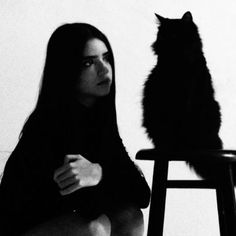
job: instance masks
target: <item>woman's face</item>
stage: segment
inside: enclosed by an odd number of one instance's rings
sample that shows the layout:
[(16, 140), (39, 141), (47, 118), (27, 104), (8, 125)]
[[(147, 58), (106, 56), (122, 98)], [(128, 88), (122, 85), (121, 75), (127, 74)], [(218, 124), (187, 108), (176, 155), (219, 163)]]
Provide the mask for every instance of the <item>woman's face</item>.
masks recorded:
[(85, 48), (83, 53), (82, 66), (81, 72), (79, 76), (76, 88), (77, 96), (80, 102), (85, 105), (89, 106), (93, 105), (95, 101), (99, 98), (109, 94), (112, 81), (112, 68), (110, 62), (110, 54), (104, 42), (95, 38), (90, 40), (86, 43)]

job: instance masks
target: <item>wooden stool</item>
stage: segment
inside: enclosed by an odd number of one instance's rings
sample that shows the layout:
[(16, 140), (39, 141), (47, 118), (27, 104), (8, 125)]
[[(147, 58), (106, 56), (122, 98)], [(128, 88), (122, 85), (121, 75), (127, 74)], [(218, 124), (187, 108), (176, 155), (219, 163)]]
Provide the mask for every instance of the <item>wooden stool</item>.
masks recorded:
[[(219, 219), (220, 231), (221, 236), (236, 236), (236, 209), (234, 187), (232, 172), (232, 164), (236, 163), (236, 151), (230, 150), (210, 150), (188, 151), (163, 151), (155, 149), (142, 149), (136, 155), (136, 159), (141, 160), (154, 160), (154, 165), (152, 191), (148, 227), (148, 236), (162, 236), (163, 234), (164, 219), (166, 195), (167, 188), (199, 188), (216, 189), (216, 193)], [(211, 163), (219, 163), (222, 168), (222, 173), (220, 173), (221, 178), (217, 181), (203, 180), (168, 180), (168, 169), (169, 161), (185, 161), (190, 160), (198, 161), (205, 164), (208, 160)]]

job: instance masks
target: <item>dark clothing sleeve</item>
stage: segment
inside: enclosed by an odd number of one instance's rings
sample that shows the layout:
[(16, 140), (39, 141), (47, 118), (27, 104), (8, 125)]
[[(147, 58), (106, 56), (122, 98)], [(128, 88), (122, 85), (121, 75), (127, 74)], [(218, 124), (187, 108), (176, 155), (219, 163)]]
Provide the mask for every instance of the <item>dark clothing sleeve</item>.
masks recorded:
[(90, 187), (81, 189), (69, 195), (64, 198), (64, 206), (71, 209), (78, 209), (78, 212), (88, 218), (95, 218), (103, 213), (109, 213), (115, 206), (117, 207), (127, 205), (132, 205), (141, 208), (145, 208), (148, 206), (150, 198), (150, 189), (141, 171), (130, 158), (118, 134), (117, 136), (110, 136), (110, 140), (106, 142), (104, 147), (100, 142), (100, 152), (98, 149), (92, 154), (97, 157), (91, 157), (92, 161), (100, 164), (102, 168), (102, 179), (97, 186)]
[[(31, 226), (53, 216), (56, 204), (60, 197), (57, 187), (53, 180), (53, 173), (52, 156), (55, 155), (50, 147), (49, 137), (35, 132), (34, 136), (26, 134), (22, 136), (8, 160), (4, 169), (4, 173), (0, 187), (0, 212), (2, 221), (1, 226), (6, 228), (6, 231), (13, 230), (17, 234)], [(13, 224), (15, 228), (11, 228)], [(14, 235), (12, 231), (10, 234)]]
[(128, 202), (135, 205), (140, 208), (145, 208), (148, 206), (150, 198), (150, 190), (148, 185), (141, 170), (130, 158), (119, 136), (118, 136), (112, 140), (113, 144), (109, 147), (107, 147), (105, 155), (110, 157), (105, 159), (101, 158), (101, 165), (103, 169), (103, 180), (101, 181), (101, 185), (104, 185), (108, 195), (115, 201)]
[(142, 174), (130, 159), (118, 134), (109, 134), (109, 138), (103, 143), (99, 143), (99, 148), (94, 145), (93, 154), (97, 158), (88, 158), (90, 161), (99, 163), (103, 171), (103, 176), (101, 182), (96, 186), (80, 189), (71, 194), (64, 196), (60, 195), (58, 187), (53, 179), (54, 171), (63, 164), (65, 154), (62, 140), (58, 136), (46, 134), (38, 126), (35, 131), (30, 133), (24, 133), (6, 164), (0, 188), (0, 214), (4, 219), (0, 224), (5, 224), (5, 227), (11, 230), (11, 226), (15, 224), (18, 229), (23, 231), (28, 228), (65, 212), (76, 210), (87, 218), (95, 218), (100, 214), (108, 212), (110, 207), (117, 204), (133, 204), (140, 208), (144, 208), (148, 206), (150, 195), (150, 190)]
[(103, 147), (101, 152), (95, 153), (100, 156), (92, 159), (98, 159), (95, 161), (101, 165), (103, 174), (100, 183), (96, 186), (81, 189), (69, 195), (64, 198), (64, 206), (71, 209), (75, 209), (86, 218), (91, 219), (98, 217), (101, 214), (105, 214), (109, 215), (114, 209), (119, 209), (119, 206), (134, 206), (138, 208), (145, 208), (149, 205), (150, 197), (150, 189), (144, 177), (142, 172), (139, 168), (130, 158), (119, 136), (110, 139), (109, 143), (106, 144), (106, 148)]

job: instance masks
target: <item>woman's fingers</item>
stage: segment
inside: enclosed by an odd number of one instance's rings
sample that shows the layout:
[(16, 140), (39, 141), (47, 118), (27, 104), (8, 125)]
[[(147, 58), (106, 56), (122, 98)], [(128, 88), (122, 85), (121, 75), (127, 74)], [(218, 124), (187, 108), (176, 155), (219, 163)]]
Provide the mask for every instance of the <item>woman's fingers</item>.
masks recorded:
[(59, 168), (55, 170), (54, 174), (54, 178), (55, 182), (58, 178), (62, 178), (59, 176), (63, 176), (63, 174), (72, 168), (73, 164), (74, 163), (67, 163), (65, 164)]
[(78, 170), (74, 168), (71, 167), (71, 168), (66, 169), (66, 170), (56, 177), (54, 180), (59, 183), (60, 182), (61, 182), (67, 179), (67, 178), (74, 177), (72, 176), (76, 177), (78, 174)]
[(97, 163), (92, 163), (81, 155), (79, 154), (68, 154), (67, 156), (66, 154), (64, 161), (64, 165), (56, 170), (54, 173), (54, 180), (58, 185), (61, 190), (61, 194), (64, 195), (69, 194), (81, 188), (86, 187), (93, 186), (97, 185), (100, 181), (102, 177), (102, 170), (101, 166)]
[(62, 188), (62, 190), (70, 186), (71, 185), (76, 183), (79, 184), (79, 182), (76, 176), (71, 176), (73, 177), (70, 177), (58, 183), (58, 184), (61, 190)]
[(67, 195), (72, 193), (81, 188), (83, 187), (81, 186), (80, 185), (78, 181), (77, 183), (75, 183), (60, 191), (61, 195)]
[(64, 163), (68, 163), (73, 162), (79, 160), (85, 159), (82, 155), (78, 154), (67, 154), (64, 159)]

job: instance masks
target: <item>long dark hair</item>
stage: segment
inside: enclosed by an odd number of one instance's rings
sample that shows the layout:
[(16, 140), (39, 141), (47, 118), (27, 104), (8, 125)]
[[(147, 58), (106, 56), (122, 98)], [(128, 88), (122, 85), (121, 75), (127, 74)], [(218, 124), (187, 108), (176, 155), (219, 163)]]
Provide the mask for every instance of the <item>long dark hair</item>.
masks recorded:
[[(75, 86), (81, 66), (83, 50), (84, 50), (86, 42), (91, 39), (96, 38), (104, 42), (110, 54), (110, 61), (113, 72), (113, 81), (111, 87), (110, 94), (101, 99), (103, 105), (107, 108), (103, 109), (112, 111), (116, 124), (115, 97), (115, 79), (114, 56), (109, 42), (106, 36), (102, 32), (92, 25), (84, 23), (74, 23), (70, 24), (65, 24), (57, 28), (49, 39), (47, 50), (46, 59), (37, 102), (35, 108), (27, 120), (22, 130), (21, 135), (28, 130), (30, 131), (33, 127), (37, 126), (38, 121), (47, 114), (47, 116), (53, 116), (61, 120), (66, 113), (67, 107), (74, 103), (74, 98), (73, 93), (75, 89)], [(44, 126), (46, 125), (44, 121)]]

